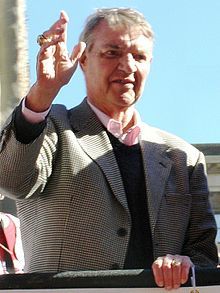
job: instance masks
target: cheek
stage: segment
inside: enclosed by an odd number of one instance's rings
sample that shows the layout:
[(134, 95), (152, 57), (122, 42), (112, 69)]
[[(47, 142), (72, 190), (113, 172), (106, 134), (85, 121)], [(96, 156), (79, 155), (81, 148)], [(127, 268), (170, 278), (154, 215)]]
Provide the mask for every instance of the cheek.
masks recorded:
[(148, 66), (146, 67), (141, 70), (140, 69), (139, 79), (140, 77), (140, 82), (141, 84), (145, 84), (146, 81), (148, 77), (150, 70), (150, 66)]
[(140, 69), (136, 75), (136, 80), (137, 82), (135, 90), (138, 95), (141, 95), (144, 89), (149, 72), (149, 67), (146, 68), (146, 67), (141, 70)]
[(102, 93), (106, 92), (109, 85), (108, 84), (108, 79), (106, 76), (104, 71), (101, 72), (97, 70), (94, 70), (94, 67), (87, 76), (87, 85), (89, 85), (89, 88), (92, 89), (93, 92), (96, 92), (96, 94)]
[(95, 64), (95, 65), (90, 67), (90, 76), (92, 79), (97, 81), (97, 83), (103, 83), (106, 79), (107, 81), (108, 75), (108, 71), (107, 71), (105, 66), (103, 64), (103, 66), (99, 64)]

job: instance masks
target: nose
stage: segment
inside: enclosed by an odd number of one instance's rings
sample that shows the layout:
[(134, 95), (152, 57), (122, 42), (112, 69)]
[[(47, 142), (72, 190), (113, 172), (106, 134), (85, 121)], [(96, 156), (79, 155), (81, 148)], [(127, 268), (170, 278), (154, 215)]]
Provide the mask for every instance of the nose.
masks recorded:
[(119, 60), (119, 62), (118, 69), (125, 72), (131, 74), (129, 73), (133, 73), (137, 71), (136, 62), (136, 61), (131, 53), (130, 53), (123, 55)]

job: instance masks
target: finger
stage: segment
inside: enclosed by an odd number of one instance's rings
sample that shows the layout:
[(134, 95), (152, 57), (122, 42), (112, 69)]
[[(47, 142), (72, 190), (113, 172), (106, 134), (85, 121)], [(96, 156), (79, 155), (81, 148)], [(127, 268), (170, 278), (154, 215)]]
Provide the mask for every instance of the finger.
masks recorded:
[(59, 19), (49, 28), (50, 29), (43, 34), (48, 35), (48, 33), (55, 33), (59, 31), (62, 31), (67, 28), (67, 23), (68, 25), (69, 19), (67, 13), (65, 11), (61, 11), (60, 14), (60, 15)]
[(70, 60), (67, 49), (66, 44), (63, 42), (59, 42), (56, 47), (55, 57), (57, 61), (66, 61)]
[(49, 30), (43, 32), (42, 36), (46, 39), (44, 40), (43, 41), (43, 46), (45, 47), (49, 47), (47, 46), (52, 45), (56, 44), (61, 41), (66, 43), (67, 41), (67, 28), (69, 19), (68, 16), (65, 11), (61, 11), (59, 19), (49, 28)]
[(49, 65), (49, 69), (48, 67), (48, 64), (51, 63), (53, 64), (53, 60), (55, 51), (56, 50), (55, 46), (50, 46), (46, 48), (42, 46), (37, 56), (37, 61), (36, 65), (37, 75), (38, 77), (42, 75), (40, 74), (47, 74), (47, 71), (51, 69)]
[(176, 255), (175, 256), (172, 261), (172, 267), (173, 283), (173, 288), (177, 289), (178, 288), (181, 286), (181, 272), (182, 258), (180, 256)]
[(61, 11), (60, 15), (60, 19), (62, 23), (63, 32), (62, 37), (62, 39), (66, 44), (67, 40), (67, 30), (69, 19), (69, 18), (66, 12), (65, 11)]
[(163, 258), (161, 257), (159, 257), (153, 262), (152, 267), (153, 272), (155, 281), (156, 283), (159, 287), (163, 287), (164, 286), (163, 271), (162, 272)]
[(73, 49), (72, 53), (71, 54), (70, 59), (71, 59), (73, 63), (80, 59), (84, 52), (86, 47), (86, 43), (84, 42), (79, 42)]
[(182, 258), (181, 273), (181, 284), (183, 284), (187, 282), (189, 275), (190, 268), (194, 265), (193, 264), (188, 256), (183, 256)]
[(167, 255), (164, 259), (162, 268), (164, 281), (164, 285), (165, 289), (170, 290), (172, 289), (173, 285), (173, 281), (172, 268), (172, 264), (173, 256), (171, 255)]
[(38, 67), (40, 63), (45, 60), (52, 58), (54, 58), (54, 55), (56, 51), (56, 47), (54, 46), (42, 46), (39, 52), (38, 51), (37, 60), (37, 65)]

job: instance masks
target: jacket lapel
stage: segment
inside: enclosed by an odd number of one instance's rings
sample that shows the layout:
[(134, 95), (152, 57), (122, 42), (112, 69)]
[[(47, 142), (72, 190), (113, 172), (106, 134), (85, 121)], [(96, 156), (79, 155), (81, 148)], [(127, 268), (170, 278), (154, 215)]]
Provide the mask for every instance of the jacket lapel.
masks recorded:
[[(102, 170), (108, 181), (114, 195), (129, 214), (127, 201), (125, 192), (120, 172), (114, 154), (112, 146), (104, 128), (94, 113), (90, 108), (85, 100), (78, 106), (70, 111), (70, 121), (74, 132), (84, 152), (96, 162)], [(171, 168), (172, 163), (166, 154), (167, 148), (164, 142), (156, 133), (153, 129), (145, 124), (141, 137), (141, 145), (145, 175), (146, 186), (148, 201), (149, 214), (152, 232), (153, 234), (158, 215), (161, 199), (164, 193), (166, 184)]]
[(127, 201), (125, 192), (120, 172), (114, 154), (113, 149), (107, 134), (101, 123), (99, 121), (94, 113), (90, 108), (85, 100), (79, 105), (79, 106), (71, 110), (70, 118), (70, 122), (73, 128), (73, 130), (81, 146), (84, 151), (91, 159), (97, 163), (106, 177), (109, 183), (113, 193), (118, 200), (128, 213), (129, 213)]
[(148, 204), (149, 214), (152, 232), (154, 235), (154, 230), (159, 212), (160, 203), (165, 191), (166, 182), (170, 173), (172, 162), (168, 157), (166, 153), (167, 149), (164, 142), (155, 132), (151, 127), (147, 126), (146, 127), (141, 138), (141, 147), (143, 155), (143, 160), (145, 173), (146, 191), (147, 189)]

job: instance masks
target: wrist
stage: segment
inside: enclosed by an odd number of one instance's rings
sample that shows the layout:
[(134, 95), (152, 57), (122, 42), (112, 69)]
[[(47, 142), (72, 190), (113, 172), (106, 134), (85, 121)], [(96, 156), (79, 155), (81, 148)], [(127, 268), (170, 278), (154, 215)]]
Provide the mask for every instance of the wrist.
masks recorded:
[(59, 90), (50, 89), (39, 86), (36, 82), (30, 89), (26, 97), (25, 102), (25, 107), (32, 111), (37, 113), (46, 111), (50, 108), (52, 103), (59, 91)]

